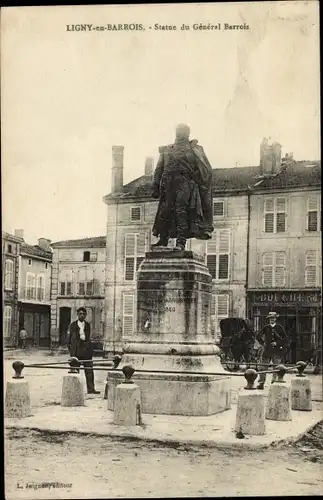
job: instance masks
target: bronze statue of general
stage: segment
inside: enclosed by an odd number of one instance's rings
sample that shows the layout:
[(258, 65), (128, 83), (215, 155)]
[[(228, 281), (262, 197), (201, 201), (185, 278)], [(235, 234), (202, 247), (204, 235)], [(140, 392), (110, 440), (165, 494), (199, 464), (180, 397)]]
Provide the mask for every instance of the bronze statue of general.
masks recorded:
[(159, 237), (159, 241), (151, 246), (167, 246), (169, 238), (176, 238), (176, 250), (185, 250), (187, 239), (194, 238), (202, 240), (211, 239), (213, 230), (212, 175), (212, 168), (204, 152), (203, 148), (199, 145), (197, 140), (190, 140), (190, 129), (186, 124), (181, 124), (176, 127), (176, 138), (174, 144), (159, 148), (160, 156), (154, 175), (152, 196), (159, 199), (158, 207), (152, 234)]

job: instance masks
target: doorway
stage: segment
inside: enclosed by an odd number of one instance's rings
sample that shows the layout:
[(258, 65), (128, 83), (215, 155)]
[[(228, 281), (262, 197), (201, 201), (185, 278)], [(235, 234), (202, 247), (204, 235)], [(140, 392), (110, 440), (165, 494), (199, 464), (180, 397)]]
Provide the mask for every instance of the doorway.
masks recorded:
[(71, 322), (71, 308), (69, 307), (60, 307), (59, 312), (59, 343), (61, 346), (67, 344), (67, 339), (68, 329)]

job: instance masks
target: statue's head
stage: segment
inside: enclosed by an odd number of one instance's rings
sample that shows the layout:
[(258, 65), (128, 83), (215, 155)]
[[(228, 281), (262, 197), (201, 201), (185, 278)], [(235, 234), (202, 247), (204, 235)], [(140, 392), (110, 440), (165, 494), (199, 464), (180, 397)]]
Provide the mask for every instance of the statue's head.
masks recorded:
[(190, 135), (190, 127), (187, 125), (182, 123), (182, 124), (177, 125), (176, 130), (176, 138), (183, 139), (188, 139)]

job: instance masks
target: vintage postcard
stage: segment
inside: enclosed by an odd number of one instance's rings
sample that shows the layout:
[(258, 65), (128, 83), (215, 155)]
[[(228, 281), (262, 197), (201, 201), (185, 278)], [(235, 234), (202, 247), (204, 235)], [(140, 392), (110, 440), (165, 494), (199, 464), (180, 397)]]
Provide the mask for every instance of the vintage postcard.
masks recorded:
[(319, 495), (323, 493), (321, 183), (319, 26), (318, 1), (259, 2), (22, 7), (1, 9), (1, 72), (3, 335), (4, 387), (5, 499), (11, 500), (215, 497)]

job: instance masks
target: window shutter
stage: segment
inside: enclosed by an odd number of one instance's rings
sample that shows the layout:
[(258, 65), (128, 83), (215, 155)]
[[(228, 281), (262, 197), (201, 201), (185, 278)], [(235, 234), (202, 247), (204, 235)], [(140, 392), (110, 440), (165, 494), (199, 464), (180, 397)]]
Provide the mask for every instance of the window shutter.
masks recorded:
[(125, 237), (125, 280), (128, 281), (132, 281), (134, 278), (135, 261), (136, 243), (136, 239), (135, 234), (126, 234)]
[(314, 196), (313, 197), (309, 197), (307, 205), (307, 230), (310, 231), (317, 231), (318, 229), (318, 197)]
[(276, 218), (277, 216), (276, 225), (276, 232), (278, 233), (285, 232), (286, 230), (286, 198), (277, 198), (276, 203), (276, 214), (277, 212)]
[(146, 248), (146, 233), (140, 233), (138, 234), (137, 235), (137, 249), (136, 256), (139, 257), (143, 257), (145, 256)]
[(213, 279), (216, 279), (217, 259), (216, 253), (217, 251), (217, 242), (216, 238), (217, 234), (216, 232), (212, 234), (212, 239), (208, 240), (206, 243), (206, 264)]
[(12, 310), (11, 306), (6, 306), (4, 307), (3, 324), (4, 322), (3, 327), (4, 337), (8, 338), (9, 337), (11, 336), (11, 326), (12, 314)]
[(263, 285), (266, 286), (273, 286), (273, 254), (272, 252), (270, 253), (264, 253), (263, 256)]
[(286, 213), (286, 199), (284, 198), (277, 198), (277, 205), (276, 203), (277, 209), (277, 213)]
[(229, 253), (230, 239), (230, 231), (226, 230), (220, 230), (219, 233), (219, 252), (222, 253)]
[(135, 234), (126, 234), (125, 237), (125, 253), (126, 257), (131, 256), (129, 257), (134, 257), (135, 255)]
[(274, 199), (272, 198), (266, 198), (264, 204), (264, 208), (265, 212), (273, 212), (274, 210)]
[(125, 336), (132, 335), (134, 330), (134, 294), (124, 294), (123, 297), (123, 335)]
[(141, 219), (141, 207), (139, 206), (137, 207), (131, 207), (130, 213), (130, 217), (131, 221), (140, 221)]
[(224, 216), (224, 201), (214, 201), (213, 204), (213, 216)]
[(306, 258), (305, 279), (305, 285), (308, 286), (316, 286), (317, 284), (317, 251), (315, 250), (311, 250), (306, 253)]
[(275, 269), (274, 284), (276, 287), (279, 286), (285, 286), (285, 281), (286, 259), (285, 252), (276, 252), (275, 255)]

